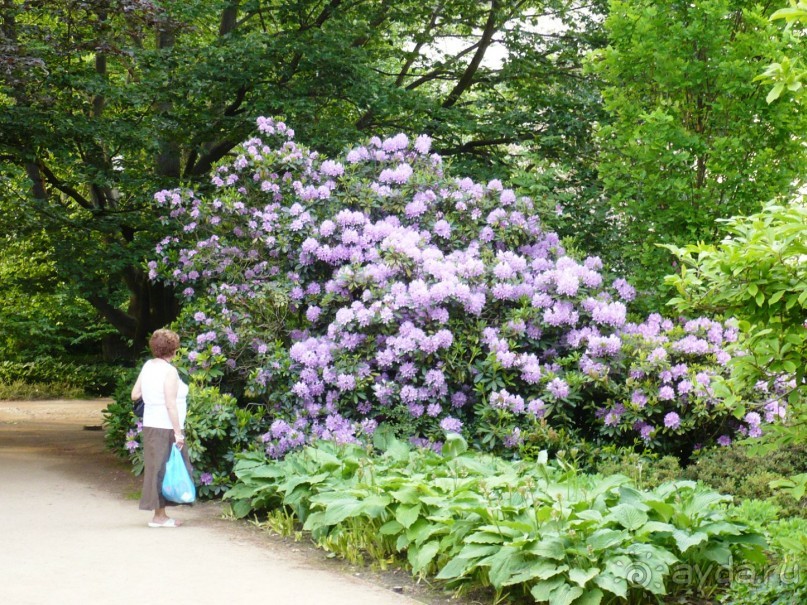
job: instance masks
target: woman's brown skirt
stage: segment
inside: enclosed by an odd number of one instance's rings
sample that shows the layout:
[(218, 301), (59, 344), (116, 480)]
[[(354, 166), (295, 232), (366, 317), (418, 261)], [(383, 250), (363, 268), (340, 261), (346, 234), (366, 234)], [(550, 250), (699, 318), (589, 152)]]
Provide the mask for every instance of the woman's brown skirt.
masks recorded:
[[(171, 452), (171, 448), (175, 442), (173, 430), (149, 427), (144, 427), (141, 436), (144, 453), (143, 487), (139, 506), (140, 510), (154, 510), (168, 506), (174, 506), (178, 504), (167, 500), (162, 496), (161, 488), (165, 472), (166, 464)], [(193, 476), (192, 469), (187, 452), (187, 445), (180, 450), (189, 473)]]

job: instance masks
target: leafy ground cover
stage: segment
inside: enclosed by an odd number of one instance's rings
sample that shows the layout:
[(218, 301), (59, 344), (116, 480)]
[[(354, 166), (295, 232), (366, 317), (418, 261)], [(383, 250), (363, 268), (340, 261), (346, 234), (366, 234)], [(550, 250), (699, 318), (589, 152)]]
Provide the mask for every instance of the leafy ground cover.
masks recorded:
[(361, 446), (321, 442), (273, 462), (259, 452), (242, 456), (235, 469), (240, 481), (225, 496), (239, 517), (255, 512), (289, 516), (323, 546), (343, 553), (365, 552), (375, 561), (401, 556), (416, 575), (434, 575), (452, 587), (491, 586), (496, 600), (528, 596), (532, 601), (556, 604), (613, 603), (646, 603), (654, 597), (713, 589), (718, 580), (691, 573), (695, 569), (713, 572), (739, 562), (764, 563), (762, 536), (741, 522), (729, 518), (724, 503), (732, 499), (691, 481), (670, 482), (651, 490), (637, 490), (627, 477), (586, 475), (545, 455), (534, 463), (508, 462), (493, 456), (466, 451), (466, 442), (457, 435), (449, 436), (441, 453), (413, 447), (380, 434), (376, 440), (385, 450), (376, 452)]

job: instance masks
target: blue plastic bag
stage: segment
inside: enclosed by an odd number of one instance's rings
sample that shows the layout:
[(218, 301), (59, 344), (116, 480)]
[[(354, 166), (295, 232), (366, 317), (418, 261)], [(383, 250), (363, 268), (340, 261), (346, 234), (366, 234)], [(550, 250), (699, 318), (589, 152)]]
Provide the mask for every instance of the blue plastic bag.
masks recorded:
[(192, 479), (187, 470), (180, 449), (174, 444), (167, 462), (164, 479), (162, 485), (162, 494), (169, 501), (182, 504), (186, 504), (194, 502), (196, 498), (196, 490)]

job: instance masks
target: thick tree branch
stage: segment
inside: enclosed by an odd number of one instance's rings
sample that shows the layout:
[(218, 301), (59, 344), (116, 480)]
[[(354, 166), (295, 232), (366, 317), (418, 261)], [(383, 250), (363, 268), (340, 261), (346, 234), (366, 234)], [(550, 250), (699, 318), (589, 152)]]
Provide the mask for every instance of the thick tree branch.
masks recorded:
[(428, 35), (433, 31), (436, 26), (437, 21), (443, 10), (444, 3), (440, 2), (431, 15), (428, 23), (421, 34), (416, 38), (420, 38), (413, 49), (408, 55), (406, 60), (395, 82), (396, 87), (402, 86), (404, 81), (416, 59), (420, 56), (420, 52), (425, 44)]
[(447, 61), (439, 64), (436, 68), (420, 77), (406, 86), (406, 90), (413, 90), (428, 82), (436, 79), (445, 74), (446, 67), (478, 48), (480, 43), (477, 42), (456, 54)]
[(471, 152), (479, 148), (519, 143), (535, 138), (536, 133), (531, 132), (512, 136), (493, 139), (486, 139), (470, 141), (454, 147), (446, 148), (442, 148), (436, 151), (442, 156), (448, 156)]
[(224, 115), (228, 117), (233, 116), (239, 113), (240, 108), (244, 101), (246, 97), (248, 90), (246, 85), (242, 85), (236, 93), (236, 96), (232, 103), (226, 107), (224, 111)]
[[(194, 155), (194, 164), (188, 163), (186, 169), (186, 175), (201, 176), (207, 173), (214, 163), (236, 146), (237, 142), (225, 139), (213, 144), (207, 152), (196, 162)], [(344, 0), (331, 0), (311, 23), (302, 25), (297, 32), (301, 32), (322, 27), (340, 6)], [(235, 100), (224, 110), (224, 116), (232, 116), (238, 113), (248, 93), (248, 88), (244, 85), (238, 89)], [(293, 56), (286, 74), (278, 81), (280, 85), (287, 83), (295, 74), (303, 56), (302, 52), (297, 51)], [(234, 2), (225, 9), (225, 11), (233, 9), (234, 4), (236, 11), (238, 2)], [(221, 32), (224, 26), (225, 17), (223, 14)], [(228, 16), (227, 20), (237, 18), (237, 12), (235, 17)]]
[[(160, 150), (157, 156), (156, 162), (157, 166), (157, 173), (162, 176), (176, 178), (180, 178), (180, 152), (178, 144), (169, 138), (159, 141)], [(175, 45), (176, 37), (174, 32), (168, 29), (159, 29), (157, 32), (157, 48), (161, 50), (170, 48)], [(162, 101), (157, 104), (156, 113), (170, 115), (173, 105), (171, 101)]]
[[(115, 204), (109, 188), (93, 183), (90, 188), (93, 200), (97, 208), (105, 209), (111, 203)], [(102, 50), (98, 49), (95, 54), (95, 71), (99, 78), (106, 81), (108, 77), (107, 68), (107, 59), (106, 55)], [(106, 104), (106, 100), (103, 94), (99, 93), (94, 96), (93, 103), (92, 118), (96, 120), (100, 120), (103, 114)], [(107, 164), (106, 155), (100, 143), (99, 143), (96, 150), (97, 158), (93, 159), (99, 164)], [(107, 16), (105, 11), (101, 10), (98, 14), (99, 22), (103, 23)]]
[[(376, 17), (369, 24), (369, 28), (371, 31), (375, 31), (388, 19), (388, 12), (393, 0), (385, 0), (382, 4)], [(371, 35), (365, 35), (357, 38), (351, 43), (351, 47), (356, 48), (362, 47), (371, 39)]]
[(199, 160), (192, 168), (191, 172), (187, 176), (199, 177), (207, 174), (210, 170), (213, 164), (223, 157), (231, 150), (238, 145), (238, 141), (228, 140), (224, 140), (214, 144)]
[(499, 0), (491, 0), (491, 7), (488, 16), (476, 53), (458, 82), (454, 88), (449, 94), (442, 104), (442, 108), (449, 108), (456, 104), (462, 94), (471, 87), (474, 81), (474, 77), (483, 59), (486, 52), (493, 40), (493, 36), (497, 30), (496, 26), (499, 8)]
[(222, 37), (234, 31), (238, 25), (238, 14), (240, 6), (240, 0), (233, 0), (223, 9), (221, 17), (218, 36)]
[[(412, 66), (419, 56), (422, 49), (428, 36), (436, 26), (437, 20), (442, 11), (444, 3), (440, 2), (431, 15), (429, 22), (420, 36), (415, 36), (418, 41), (412, 51), (407, 54), (407, 58), (396, 79), (394, 86), (398, 88), (402, 86)], [(369, 127), (375, 113), (373, 108), (369, 108), (356, 122), (356, 128), (361, 131)]]
[(337, 8), (342, 4), (342, 0), (331, 0), (329, 4), (325, 6), (316, 19), (309, 25), (300, 28), (300, 31), (304, 31), (308, 29), (319, 28), (328, 20)]
[[(107, 77), (107, 59), (106, 55), (101, 48), (104, 44), (99, 44), (99, 48), (95, 52), (95, 72), (102, 80), (106, 81)], [(93, 118), (98, 119), (102, 116), (105, 106), (105, 99), (104, 95), (99, 93), (94, 96), (93, 101), (93, 109), (92, 114)], [(107, 16), (105, 10), (101, 9), (98, 13), (98, 17), (99, 23), (103, 24), (106, 20)]]
[[(97, 74), (106, 80), (107, 72), (107, 60), (106, 56), (102, 51), (97, 51), (95, 57), (95, 69)], [(105, 106), (105, 97), (101, 94), (96, 94), (93, 100), (93, 109), (92, 114), (95, 119), (99, 118), (102, 116)]]
[(35, 199), (40, 200), (47, 200), (48, 196), (47, 189), (45, 185), (45, 181), (42, 175), (41, 164), (34, 162), (26, 162), (24, 166), (28, 177), (32, 184), (32, 194)]
[(137, 323), (136, 319), (113, 305), (107, 300), (97, 295), (93, 295), (87, 298), (88, 302), (112, 325), (126, 338), (134, 338), (137, 330)]
[[(64, 183), (49, 169), (41, 161), (34, 165), (45, 177), (50, 185), (69, 196), (85, 209), (90, 210), (94, 208), (93, 204), (88, 200), (79, 192), (71, 186)], [(34, 197), (38, 199), (47, 199), (47, 193), (43, 196), (39, 195), (34, 190)], [(29, 169), (29, 178), (31, 178), (31, 173)], [(28, 170), (27, 165), (25, 170)]]
[[(342, 0), (332, 0), (329, 4), (325, 6), (316, 19), (310, 23), (301, 25), (297, 32), (299, 33), (322, 26), (338, 7), (342, 2)], [(296, 73), (303, 56), (302, 51), (296, 51), (293, 56), (286, 71), (286, 74), (279, 79), (278, 85), (283, 85), (289, 82)]]
[[(197, 150), (193, 149), (189, 155), (184, 172), (184, 176), (201, 176), (207, 173), (212, 165), (232, 149), (237, 144), (230, 140), (225, 140), (212, 144), (209, 148), (200, 158)], [(224, 111), (223, 115), (228, 117), (238, 114), (248, 91), (245, 85), (242, 85), (237, 92), (234, 100)]]

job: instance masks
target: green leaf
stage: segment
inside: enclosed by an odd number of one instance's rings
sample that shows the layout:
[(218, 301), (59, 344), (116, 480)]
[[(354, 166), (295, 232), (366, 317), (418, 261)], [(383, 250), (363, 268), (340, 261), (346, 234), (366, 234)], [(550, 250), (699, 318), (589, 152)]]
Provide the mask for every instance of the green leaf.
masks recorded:
[(690, 535), (688, 532), (679, 529), (674, 531), (672, 534), (677, 546), (682, 553), (684, 553), (691, 548), (708, 540), (707, 534), (702, 532), (696, 532)]
[(539, 559), (535, 561), (505, 582), (503, 586), (527, 583), (534, 579), (545, 580), (549, 579), (568, 570), (568, 565), (559, 565), (553, 562)]
[(389, 442), (388, 443), (383, 456), (399, 461), (406, 461), (409, 457), (411, 449), (406, 443), (396, 439)]
[(621, 598), (626, 598), (628, 589), (627, 582), (624, 578), (615, 575), (611, 573), (602, 573), (595, 578), (594, 581), (599, 587)]
[(669, 503), (659, 500), (646, 500), (645, 504), (658, 514), (661, 518), (663, 522), (667, 523), (672, 517), (675, 512), (675, 508)]
[(468, 450), (468, 445), (465, 439), (460, 434), (454, 433), (448, 433), (442, 448), (442, 454), (445, 458), (452, 459), (462, 454)]
[(422, 495), (418, 487), (411, 485), (403, 485), (400, 489), (390, 492), (390, 495), (396, 500), (404, 504), (418, 504), (421, 500)]
[(499, 551), (501, 547), (498, 545), (468, 544), (463, 547), (458, 556), (458, 557), (466, 559), (479, 559), (494, 554)]
[(475, 560), (458, 557), (455, 557), (448, 562), (439, 572), (436, 576), (436, 579), (441, 580), (450, 580), (461, 577), (467, 573), (471, 568), (475, 566)]
[(571, 605), (572, 602), (583, 594), (583, 589), (577, 586), (573, 586), (564, 583), (553, 591), (550, 597), (549, 605)]
[(594, 567), (588, 569), (576, 568), (569, 569), (568, 575), (570, 580), (583, 587), (593, 578), (599, 574), (601, 569)]
[(595, 552), (605, 551), (615, 546), (620, 544), (624, 541), (629, 538), (629, 534), (624, 531), (609, 529), (600, 529), (591, 534), (586, 541), (586, 544)]
[(635, 531), (642, 527), (648, 520), (648, 516), (644, 511), (638, 510), (635, 506), (628, 504), (620, 504), (614, 508), (609, 516), (619, 523), (626, 529), (631, 531)]
[(504, 540), (502, 535), (497, 533), (492, 533), (488, 531), (477, 532), (467, 537), (466, 541), (470, 543), (497, 544), (501, 544)]
[(711, 544), (706, 547), (703, 552), (703, 557), (724, 566), (730, 565), (732, 558), (730, 549), (725, 544)]
[(550, 600), (551, 595), (555, 589), (565, 584), (564, 578), (557, 577), (548, 580), (544, 580), (537, 583), (529, 590), (536, 602), (546, 602)]
[(757, 546), (764, 547), (762, 548), (768, 547), (767, 541), (763, 535), (759, 534), (744, 534), (737, 536), (727, 536), (725, 539), (726, 542), (732, 544), (739, 544)]
[(624, 549), (627, 554), (634, 555), (637, 560), (649, 563), (656, 561), (661, 565), (665, 567), (676, 564), (679, 560), (677, 556), (661, 545), (646, 543), (641, 543), (635, 542)]
[(359, 512), (363, 515), (370, 519), (376, 519), (385, 514), (391, 499), (386, 494), (372, 494), (361, 500)]
[(653, 521), (650, 521), (641, 528), (641, 535), (645, 535), (651, 533), (671, 533), (676, 530), (676, 526), (671, 524)]
[(413, 506), (409, 506), (402, 504), (397, 507), (395, 514), (395, 519), (405, 528), (409, 528), (420, 516), (421, 505), (417, 504)]
[(479, 565), (489, 565), (488, 578), (494, 588), (498, 589), (513, 576), (521, 572), (528, 564), (519, 548), (507, 546), (502, 548), (495, 554), (479, 562)]
[(426, 543), (419, 547), (411, 547), (408, 553), (408, 559), (413, 569), (413, 573), (420, 573), (425, 571), (439, 550), (439, 541), (433, 540)]
[(430, 537), (442, 529), (441, 525), (433, 523), (422, 517), (420, 517), (415, 523), (406, 530), (406, 537), (412, 542), (420, 544), (426, 541)]
[(379, 529), (379, 533), (382, 535), (397, 535), (402, 531), (403, 527), (399, 522), (395, 520), (391, 520), (382, 525)]
[(602, 520), (603, 516), (600, 512), (594, 509), (587, 509), (576, 513), (577, 519), (589, 520), (599, 522)]
[(711, 523), (704, 523), (698, 527), (698, 531), (706, 534), (709, 536), (739, 535), (742, 531), (741, 526), (721, 520)]
[(533, 554), (544, 557), (557, 560), (562, 560), (566, 557), (565, 549), (565, 545), (563, 540), (557, 537), (549, 537), (541, 540), (527, 551)]
[(252, 508), (250, 504), (249, 500), (237, 500), (232, 503), (232, 507), (233, 513), (236, 518), (243, 518), (251, 512)]
[(581, 597), (574, 601), (573, 605), (599, 605), (605, 595), (598, 589), (595, 588), (587, 590)]
[(780, 97), (784, 89), (785, 85), (783, 82), (777, 82), (771, 89), (768, 93), (766, 97), (766, 101), (769, 105), (771, 103)]

